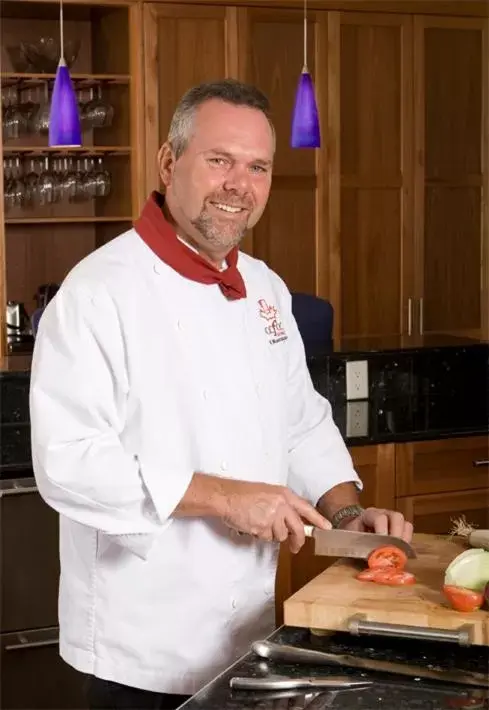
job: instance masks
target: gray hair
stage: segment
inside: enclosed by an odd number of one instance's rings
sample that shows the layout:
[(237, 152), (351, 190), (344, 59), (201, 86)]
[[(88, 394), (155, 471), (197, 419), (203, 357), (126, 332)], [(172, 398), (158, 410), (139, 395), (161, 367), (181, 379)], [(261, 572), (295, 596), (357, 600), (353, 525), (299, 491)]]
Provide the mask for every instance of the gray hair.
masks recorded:
[(270, 114), (270, 104), (268, 98), (256, 87), (230, 78), (219, 81), (199, 84), (188, 90), (180, 100), (173, 115), (167, 139), (177, 160), (187, 148), (192, 132), (194, 116), (199, 106), (210, 100), (216, 99), (233, 105), (253, 108), (262, 112), (268, 120), (274, 135), (275, 133)]

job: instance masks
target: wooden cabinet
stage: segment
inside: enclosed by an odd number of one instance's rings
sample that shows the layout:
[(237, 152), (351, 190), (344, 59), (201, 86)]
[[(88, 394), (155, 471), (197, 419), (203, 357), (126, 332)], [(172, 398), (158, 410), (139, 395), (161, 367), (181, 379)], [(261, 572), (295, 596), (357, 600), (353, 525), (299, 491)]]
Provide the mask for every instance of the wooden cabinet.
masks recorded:
[(338, 328), (343, 336), (362, 335), (396, 334), (407, 330), (407, 300), (414, 292), (414, 251), (412, 245), (413, 68), (412, 63), (412, 18), (404, 15), (382, 15), (345, 12), (340, 15), (339, 51), (340, 117), (340, 278)]
[(418, 309), (416, 326), (419, 332), (441, 331), (478, 336), (486, 332), (489, 306), (487, 246), (489, 225), (487, 196), (489, 183), (488, 167), (489, 141), (488, 87), (489, 67), (488, 22), (483, 20), (427, 17), (416, 17), (414, 23), (415, 109), (415, 173), (414, 192), (415, 238), (418, 257), (416, 267)]
[[(468, 522), (482, 529), (489, 529), (489, 441), (486, 436), (380, 445), (351, 448), (351, 452), (355, 467), (365, 486), (360, 498), (363, 505), (399, 510), (413, 523), (416, 532), (445, 535), (449, 534), (452, 519), (464, 515)], [(335, 559), (314, 556), (311, 541), (307, 541), (302, 550), (296, 555), (291, 555), (285, 545), (281, 548), (276, 584), (276, 623), (282, 623), (284, 601), (332, 563)]]
[(5, 0), (1, 5), (2, 70), (1, 83), (3, 130), (0, 151), (2, 209), (0, 219), (0, 355), (29, 349), (28, 336), (20, 343), (6, 334), (6, 301), (22, 302), (29, 317), (36, 308), (35, 294), (41, 284), (60, 283), (74, 265), (94, 249), (128, 228), (141, 207), (144, 190), (141, 170), (144, 162), (136, 159), (135, 146), (140, 145), (143, 124), (138, 110), (142, 104), (141, 61), (141, 10), (138, 4), (117, 6), (110, 2), (68, 3), (65, 9), (65, 43), (79, 42), (79, 50), (70, 68), (81, 109), (83, 135), (81, 148), (59, 149), (48, 148), (47, 121), (57, 62), (47, 65), (34, 59), (29, 65), (19, 50), (21, 42), (35, 42), (42, 36), (57, 38), (59, 34), (58, 3)]

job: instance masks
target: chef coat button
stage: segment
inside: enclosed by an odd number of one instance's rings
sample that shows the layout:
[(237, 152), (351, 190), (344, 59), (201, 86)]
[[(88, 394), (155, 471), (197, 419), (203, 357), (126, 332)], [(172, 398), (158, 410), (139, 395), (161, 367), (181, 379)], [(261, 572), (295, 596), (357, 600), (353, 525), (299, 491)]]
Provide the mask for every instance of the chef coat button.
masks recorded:
[(256, 384), (255, 388), (256, 394), (257, 394), (259, 398), (261, 394), (261, 388), (259, 384)]
[(228, 467), (226, 461), (222, 461), (220, 467), (222, 471), (226, 471)]
[(180, 320), (177, 320), (177, 321), (176, 325), (178, 330), (182, 330), (182, 324)]
[(204, 400), (207, 400), (208, 398), (208, 394), (207, 390), (203, 390), (202, 392), (202, 396)]
[(236, 599), (232, 599), (232, 608), (235, 609), (236, 609), (237, 605), (237, 603)]

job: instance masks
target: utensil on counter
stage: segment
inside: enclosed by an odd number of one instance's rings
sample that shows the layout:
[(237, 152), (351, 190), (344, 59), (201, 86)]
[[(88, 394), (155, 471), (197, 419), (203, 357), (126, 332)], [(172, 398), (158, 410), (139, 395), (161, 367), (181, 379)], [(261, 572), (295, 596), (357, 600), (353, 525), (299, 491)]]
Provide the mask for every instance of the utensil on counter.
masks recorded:
[(299, 663), (317, 665), (333, 665), (392, 674), (400, 675), (474, 687), (489, 688), (489, 675), (467, 670), (437, 670), (411, 664), (358, 657), (346, 654), (340, 655), (326, 652), (287, 645), (282, 645), (265, 640), (255, 641), (252, 645), (252, 650), (261, 658), (284, 663)]
[(347, 689), (358, 689), (368, 687), (372, 685), (372, 681), (356, 680), (347, 676), (302, 677), (297, 678), (293, 678), (283, 675), (271, 675), (264, 677), (239, 677), (235, 676), (230, 679), (230, 686), (232, 689), (249, 690), (289, 690), (299, 688), (321, 688), (332, 689), (336, 688)]
[(345, 557), (361, 559), (367, 559), (372, 551), (383, 546), (395, 546), (404, 552), (408, 558), (416, 558), (416, 553), (412, 546), (400, 538), (390, 535), (383, 535), (367, 532), (360, 532), (340, 529), (322, 530), (313, 526), (304, 525), (305, 536), (313, 538), (315, 545), (314, 554), (335, 557)]

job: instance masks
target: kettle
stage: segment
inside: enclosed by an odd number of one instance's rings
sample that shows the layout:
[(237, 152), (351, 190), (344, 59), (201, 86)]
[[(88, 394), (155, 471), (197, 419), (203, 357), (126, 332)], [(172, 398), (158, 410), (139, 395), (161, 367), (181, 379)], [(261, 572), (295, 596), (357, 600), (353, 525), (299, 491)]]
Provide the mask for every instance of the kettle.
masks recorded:
[(6, 319), (7, 335), (8, 339), (17, 341), (26, 339), (30, 339), (31, 333), (30, 320), (23, 303), (15, 301), (7, 301), (6, 308)]

